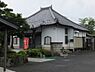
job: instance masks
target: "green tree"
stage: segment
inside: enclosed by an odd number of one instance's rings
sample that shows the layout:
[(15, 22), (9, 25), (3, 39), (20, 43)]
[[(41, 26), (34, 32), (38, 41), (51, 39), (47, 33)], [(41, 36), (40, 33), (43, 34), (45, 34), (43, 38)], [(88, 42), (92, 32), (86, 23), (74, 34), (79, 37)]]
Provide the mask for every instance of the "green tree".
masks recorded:
[[(17, 30), (12, 30), (8, 32), (8, 34), (14, 36), (12, 35), (17, 35), (18, 37), (23, 38), (24, 36), (24, 31), (26, 31), (30, 29), (30, 27), (27, 23), (23, 17), (22, 19), (22, 15), (18, 13), (16, 14), (17, 13), (13, 13), (13, 9), (7, 8), (7, 4), (3, 3), (5, 2), (0, 1), (0, 16), (5, 19), (12, 23), (17, 25), (18, 27), (19, 25), (19, 29)], [(4, 34), (1, 32), (0, 35), (1, 36)], [(13, 42), (13, 38), (12, 41)], [(13, 45), (13, 43), (11, 44)], [(11, 47), (13, 47), (12, 45)], [(2, 39), (1, 40), (2, 42)]]
[(88, 19), (87, 17), (85, 18), (81, 19), (83, 18), (80, 19), (80, 24), (84, 26), (88, 29), (90, 34), (95, 34), (95, 19), (90, 17)]

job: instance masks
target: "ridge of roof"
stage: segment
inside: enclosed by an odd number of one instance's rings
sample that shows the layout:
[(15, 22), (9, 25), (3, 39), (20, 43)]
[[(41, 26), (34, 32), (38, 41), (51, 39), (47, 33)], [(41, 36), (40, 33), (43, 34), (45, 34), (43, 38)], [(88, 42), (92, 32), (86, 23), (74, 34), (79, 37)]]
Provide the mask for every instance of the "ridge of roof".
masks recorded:
[(41, 10), (46, 9), (47, 9), (51, 8), (52, 10), (52, 4), (51, 6), (45, 7), (40, 7)]
[(40, 12), (42, 11), (40, 10), (31, 15), (25, 18), (26, 19), (27, 19), (39, 13)]
[(37, 14), (43, 10), (51, 8), (49, 9), (52, 9), (52, 4), (51, 6), (45, 7), (40, 7), (40, 10), (39, 10), (33, 14), (25, 18), (26, 19), (27, 19)]

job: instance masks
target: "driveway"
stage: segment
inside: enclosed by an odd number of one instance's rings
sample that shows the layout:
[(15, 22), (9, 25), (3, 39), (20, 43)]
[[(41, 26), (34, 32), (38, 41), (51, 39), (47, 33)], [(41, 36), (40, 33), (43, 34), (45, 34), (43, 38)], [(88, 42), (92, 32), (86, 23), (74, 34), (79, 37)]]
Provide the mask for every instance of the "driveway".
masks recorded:
[(46, 62), (39, 62), (41, 63), (34, 62), (30, 62), (26, 64), (19, 66), (15, 67), (11, 67), (8, 69), (10, 69), (17, 72), (95, 72), (95, 52), (78, 52), (80, 53), (76, 53), (69, 55), (67, 58), (59, 57), (54, 58), (57, 60)]

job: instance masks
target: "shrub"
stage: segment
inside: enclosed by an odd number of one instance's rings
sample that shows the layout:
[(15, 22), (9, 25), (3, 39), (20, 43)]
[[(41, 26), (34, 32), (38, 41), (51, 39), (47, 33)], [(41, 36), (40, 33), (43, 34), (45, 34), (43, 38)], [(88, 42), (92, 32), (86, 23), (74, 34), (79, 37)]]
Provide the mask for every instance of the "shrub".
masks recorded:
[(16, 65), (17, 53), (14, 51), (8, 51), (7, 54), (7, 61), (8, 63), (10, 59), (10, 63), (11, 65), (10, 66)]
[(17, 57), (17, 53), (14, 51), (8, 51), (7, 53), (7, 57), (9, 58), (13, 58), (12, 59)]
[(19, 51), (17, 54), (18, 56), (25, 57), (27, 56), (27, 53), (24, 51)]
[(19, 64), (20, 63), (27, 63), (28, 61), (27, 57), (27, 53), (25, 51), (21, 51), (17, 53), (18, 57)]
[(48, 57), (52, 56), (52, 55), (51, 51), (44, 49), (38, 48), (34, 48), (36, 49), (28, 49), (27, 54), (28, 52), (29, 57), (43, 57), (44, 54), (47, 58)]
[(21, 51), (17, 53), (14, 51), (8, 51), (7, 54), (7, 61), (11, 60), (10, 61), (10, 63), (11, 65), (9, 66), (14, 66), (20, 64), (27, 63), (28, 61), (27, 57), (27, 53), (25, 51)]
[(46, 56), (47, 57), (53, 56), (52, 55), (51, 51), (44, 49), (42, 49), (42, 54)]
[(28, 51), (28, 55), (31, 57), (40, 57), (41, 51), (41, 49), (29, 49)]

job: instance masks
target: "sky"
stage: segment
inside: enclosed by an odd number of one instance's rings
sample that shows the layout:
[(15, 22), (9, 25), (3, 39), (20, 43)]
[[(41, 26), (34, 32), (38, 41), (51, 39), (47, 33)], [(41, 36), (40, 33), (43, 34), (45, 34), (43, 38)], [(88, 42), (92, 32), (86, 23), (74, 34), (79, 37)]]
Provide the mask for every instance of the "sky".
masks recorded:
[(15, 13), (21, 13), (23, 17), (27, 17), (31, 15), (40, 10), (41, 7), (47, 7), (52, 5), (52, 8), (59, 13), (64, 16), (73, 21), (77, 23), (79, 23), (79, 18), (91, 17), (95, 18), (95, 0), (0, 0), (3, 1), (7, 4), (8, 4), (8, 8), (12, 8), (13, 9)]

